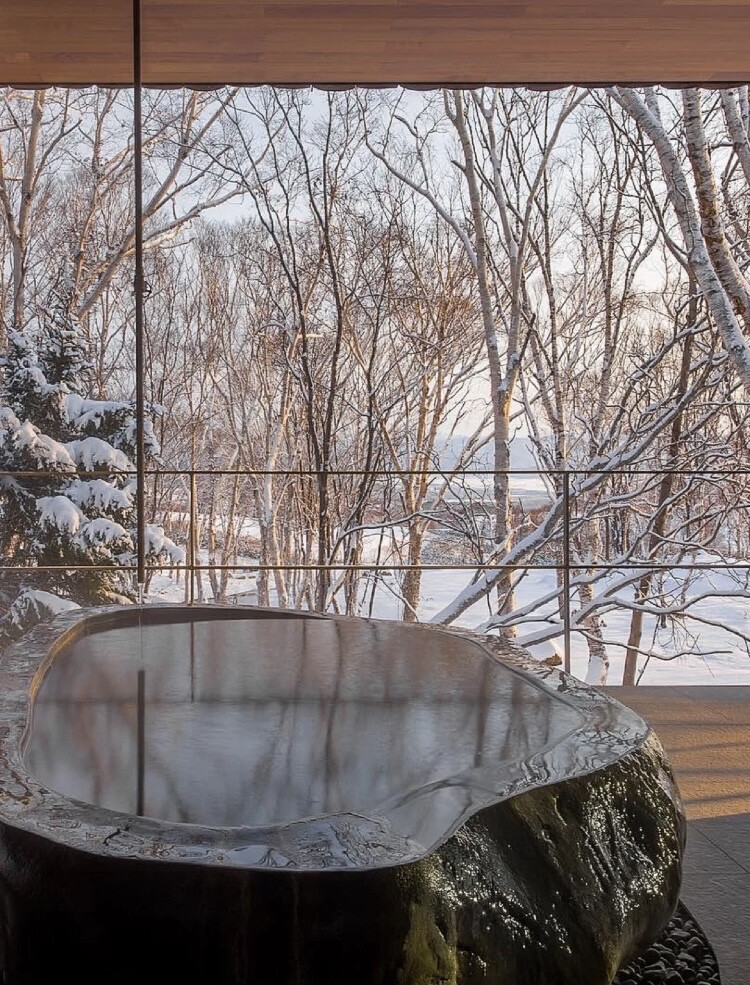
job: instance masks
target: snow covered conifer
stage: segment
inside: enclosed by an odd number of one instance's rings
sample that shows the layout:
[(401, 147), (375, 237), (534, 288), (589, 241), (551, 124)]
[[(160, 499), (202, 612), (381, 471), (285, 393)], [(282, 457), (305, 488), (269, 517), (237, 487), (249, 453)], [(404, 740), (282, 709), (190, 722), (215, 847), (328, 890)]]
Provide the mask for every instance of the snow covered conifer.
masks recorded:
[(3, 364), (4, 373), (3, 402), (14, 414), (41, 420), (46, 414), (49, 394), (46, 380), (39, 362), (36, 346), (30, 337), (25, 334), (11, 330), (8, 334), (8, 344), (7, 351)]
[(58, 298), (51, 310), (44, 319), (44, 344), (40, 353), (41, 367), (48, 383), (55, 385), (64, 384), (71, 393), (84, 394), (90, 389), (92, 381), (92, 365), (85, 339), (69, 310), (70, 299), (63, 296)]
[[(133, 403), (90, 399), (84, 395), (90, 384), (90, 365), (83, 335), (62, 299), (24, 334), (11, 331), (3, 364), (3, 384), (0, 393), (0, 469), (7, 472), (39, 472), (40, 476), (0, 476), (0, 565), (23, 565), (29, 571), (0, 573), (0, 603), (6, 611), (0, 622), (0, 643), (19, 634), (41, 613), (56, 610), (52, 598), (85, 605), (133, 599), (135, 588), (132, 572), (106, 571), (101, 567), (133, 566), (136, 559), (134, 466), (136, 423)], [(184, 554), (158, 527), (147, 527), (147, 562), (181, 563)], [(159, 453), (151, 422), (146, 423), (146, 450), (151, 457)], [(83, 565), (84, 571), (33, 571), (47, 565)]]

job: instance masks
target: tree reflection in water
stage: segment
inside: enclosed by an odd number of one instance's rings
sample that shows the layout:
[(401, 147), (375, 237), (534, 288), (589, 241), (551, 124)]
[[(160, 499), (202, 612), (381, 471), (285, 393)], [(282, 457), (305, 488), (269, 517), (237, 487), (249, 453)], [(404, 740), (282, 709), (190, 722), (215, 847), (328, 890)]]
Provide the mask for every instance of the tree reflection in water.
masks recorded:
[(494, 661), (475, 643), (452, 635), (384, 622), (279, 617), (193, 621), (144, 626), (142, 655), (138, 636), (130, 627), (107, 629), (79, 639), (56, 658), (37, 695), (27, 760), (32, 771), (51, 788), (78, 799), (125, 812), (135, 812), (137, 760), (136, 688), (138, 667), (145, 666), (145, 814), (160, 819), (220, 826), (268, 825), (339, 812), (392, 818), (416, 840), (435, 826), (437, 814), (460, 816), (470, 807), (473, 783), (486, 788), (506, 771), (533, 770), (538, 755), (581, 724), (579, 713), (549, 692)]

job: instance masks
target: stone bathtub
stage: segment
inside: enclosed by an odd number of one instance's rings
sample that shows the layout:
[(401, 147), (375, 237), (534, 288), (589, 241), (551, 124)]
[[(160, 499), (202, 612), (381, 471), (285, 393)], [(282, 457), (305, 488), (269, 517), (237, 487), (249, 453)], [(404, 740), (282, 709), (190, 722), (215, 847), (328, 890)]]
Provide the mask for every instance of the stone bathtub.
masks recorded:
[(78, 983), (202, 983), (223, 985), (608, 985), (618, 968), (656, 938), (677, 904), (685, 831), (680, 799), (658, 742), (640, 718), (600, 692), (464, 635), (421, 627), (260, 609), (160, 606), (69, 612), (36, 629), (8, 651), (0, 665), (0, 968), (3, 985), (52, 982), (63, 972)]

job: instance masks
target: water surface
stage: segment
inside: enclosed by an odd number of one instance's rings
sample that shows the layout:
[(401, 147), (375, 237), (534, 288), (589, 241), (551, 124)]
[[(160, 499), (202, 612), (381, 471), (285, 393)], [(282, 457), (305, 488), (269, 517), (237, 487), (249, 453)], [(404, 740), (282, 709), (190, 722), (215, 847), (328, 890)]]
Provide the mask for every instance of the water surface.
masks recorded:
[[(26, 762), (45, 785), (70, 797), (119, 811), (137, 813), (139, 767), (142, 773), (144, 814), (165, 820), (220, 826), (274, 825), (339, 812), (396, 819), (415, 835), (436, 822), (435, 812), (463, 813), (470, 795), (464, 777), (478, 777), (484, 787), (527, 762), (581, 725), (582, 714), (547, 690), (490, 658), (481, 647), (451, 635), (393, 623), (280, 617), (217, 619), (144, 625), (141, 636), (136, 626), (105, 629), (80, 638), (57, 656), (36, 697)], [(139, 764), (137, 689), (139, 671), (144, 671), (143, 754)]]

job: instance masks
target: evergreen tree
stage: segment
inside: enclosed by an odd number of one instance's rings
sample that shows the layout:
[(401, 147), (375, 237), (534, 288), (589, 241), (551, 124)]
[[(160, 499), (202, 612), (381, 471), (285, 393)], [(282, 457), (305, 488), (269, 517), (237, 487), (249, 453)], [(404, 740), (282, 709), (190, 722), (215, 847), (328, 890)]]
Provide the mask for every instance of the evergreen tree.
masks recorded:
[(93, 366), (89, 358), (88, 348), (84, 337), (69, 310), (70, 301), (66, 302), (65, 297), (60, 297), (45, 319), (44, 347), (41, 353), (41, 367), (48, 383), (55, 385), (64, 385), (69, 392), (82, 395), (91, 389)]
[[(0, 565), (28, 567), (22, 574), (6, 572), (0, 587), (8, 611), (0, 623), (0, 638), (12, 638), (43, 614), (76, 603), (84, 605), (132, 600), (136, 589), (131, 572), (101, 570), (105, 566), (132, 566), (136, 563), (135, 502), (136, 485), (134, 471), (136, 424), (134, 403), (89, 399), (85, 394), (91, 383), (91, 368), (83, 335), (63, 298), (39, 319), (35, 334), (10, 332), (3, 367), (3, 383), (0, 392), (0, 471), (32, 473), (22, 476), (0, 475)], [(184, 553), (156, 527), (147, 526), (147, 563), (181, 563)], [(159, 451), (150, 420), (146, 428), (146, 451), (152, 459)], [(33, 571), (47, 565), (84, 565), (84, 571)]]

